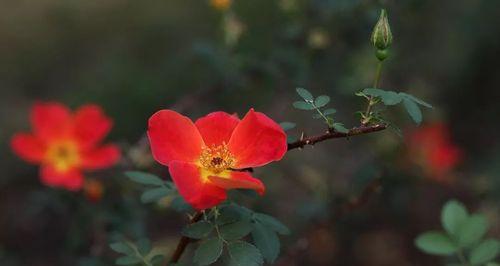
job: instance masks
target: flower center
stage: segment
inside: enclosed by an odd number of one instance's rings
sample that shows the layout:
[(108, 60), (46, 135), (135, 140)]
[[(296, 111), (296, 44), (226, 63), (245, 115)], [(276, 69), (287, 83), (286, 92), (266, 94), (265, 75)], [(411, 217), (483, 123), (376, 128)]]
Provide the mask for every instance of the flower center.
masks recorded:
[(67, 141), (57, 142), (49, 146), (46, 155), (46, 162), (52, 165), (56, 170), (61, 172), (66, 171), (75, 166), (79, 164), (80, 158), (77, 145), (76, 146), (73, 142)]
[(234, 157), (229, 150), (227, 145), (224, 141), (221, 145), (217, 145), (207, 146), (203, 147), (202, 150), (201, 155), (199, 160), (202, 167), (214, 173), (219, 173), (233, 166), (235, 162), (235, 158)]

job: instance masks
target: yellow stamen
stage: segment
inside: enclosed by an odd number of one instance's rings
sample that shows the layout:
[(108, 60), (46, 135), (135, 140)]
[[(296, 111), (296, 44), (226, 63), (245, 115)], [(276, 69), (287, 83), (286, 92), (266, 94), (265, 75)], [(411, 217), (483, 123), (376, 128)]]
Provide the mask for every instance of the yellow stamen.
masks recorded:
[(69, 141), (59, 141), (61, 142), (56, 142), (50, 145), (46, 153), (45, 159), (46, 163), (51, 165), (58, 171), (63, 172), (68, 170), (73, 167), (78, 165), (80, 162), (80, 158), (78, 149), (77, 145), (73, 142)]
[(229, 150), (227, 145), (224, 141), (221, 145), (215, 146), (217, 145), (207, 146), (203, 147), (199, 160), (199, 162), (202, 167), (202, 178), (205, 182), (209, 175), (217, 174), (218, 176), (225, 175), (223, 171), (227, 170), (233, 167), (235, 163), (235, 159)]

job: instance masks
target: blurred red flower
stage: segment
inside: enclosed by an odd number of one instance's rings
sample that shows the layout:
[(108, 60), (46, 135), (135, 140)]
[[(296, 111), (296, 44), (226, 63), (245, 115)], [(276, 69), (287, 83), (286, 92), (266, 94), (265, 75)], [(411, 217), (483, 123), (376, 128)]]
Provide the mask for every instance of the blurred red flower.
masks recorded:
[(149, 120), (148, 134), (153, 156), (159, 163), (168, 166), (170, 174), (180, 193), (188, 203), (198, 210), (202, 210), (215, 206), (226, 199), (226, 190), (239, 188), (256, 190), (260, 194), (264, 194), (265, 188), (260, 180), (253, 177), (247, 172), (234, 170), (261, 166), (281, 159), (287, 151), (286, 135), (280, 126), (264, 114), (251, 109), (242, 120), (233, 115), (223, 112), (213, 112), (199, 119), (194, 123), (188, 118), (170, 110), (161, 110), (154, 114)]
[(100, 201), (104, 193), (104, 189), (103, 184), (99, 181), (95, 179), (87, 179), (84, 184), (83, 189), (85, 195), (88, 200), (95, 203)]
[(11, 140), (11, 147), (18, 156), (29, 162), (41, 165), (40, 171), (41, 181), (48, 186), (61, 187), (71, 190), (80, 190), (85, 182), (81, 170), (94, 170), (109, 167), (115, 164), (120, 159), (120, 152), (117, 146), (108, 144), (100, 147), (100, 142), (108, 133), (112, 126), (112, 121), (105, 115), (100, 107), (95, 105), (85, 105), (79, 108), (74, 114), (65, 106), (59, 103), (47, 102), (45, 103), (36, 103), (33, 107), (31, 113), (31, 122), (33, 133), (16, 133)]
[(432, 179), (441, 182), (449, 182), (451, 178), (449, 174), (453, 168), (462, 160), (462, 150), (452, 142), (449, 130), (447, 126), (441, 123), (437, 123), (419, 127), (408, 135), (409, 156), (416, 163), (424, 168), (427, 176)]

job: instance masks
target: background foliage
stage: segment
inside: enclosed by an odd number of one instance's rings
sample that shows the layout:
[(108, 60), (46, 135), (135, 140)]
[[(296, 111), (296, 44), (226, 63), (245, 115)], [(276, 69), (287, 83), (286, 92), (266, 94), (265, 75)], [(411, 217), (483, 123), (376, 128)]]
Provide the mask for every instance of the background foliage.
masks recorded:
[[(427, 255), (415, 247), (413, 239), (422, 232), (440, 228), (440, 208), (451, 198), (458, 198), (472, 213), (481, 212), (490, 225), (489, 237), (499, 237), (500, 147), (498, 132), (500, 66), (496, 63), (500, 49), (499, 3), (495, 1), (437, 1), (425, 0), (377, 1), (317, 0), (235, 1), (231, 17), (199, 0), (142, 2), (109, 0), (104, 2), (42, 0), (38, 1), (2, 1), (0, 20), (0, 124), (0, 170), (0, 265), (111, 265), (118, 256), (107, 244), (123, 238), (136, 242), (147, 235), (161, 250), (152, 250), (151, 254), (163, 254), (171, 250), (186, 219), (169, 206), (186, 207), (175, 203), (175, 194), (164, 198), (161, 204), (141, 204), (144, 188), (129, 180), (121, 170), (146, 170), (167, 178), (167, 170), (153, 162), (141, 139), (145, 131), (147, 118), (156, 110), (171, 106), (194, 118), (216, 109), (243, 114), (252, 106), (279, 121), (291, 121), (298, 125), (287, 133), (297, 137), (302, 131), (313, 133), (323, 130), (324, 125), (310, 118), (310, 113), (294, 109), (290, 103), (298, 100), (294, 88), (303, 87), (317, 95), (329, 95), (336, 119), (348, 127), (358, 123), (353, 113), (363, 108), (365, 101), (352, 94), (370, 86), (376, 62), (368, 39), (381, 5), (387, 9), (394, 37), (391, 55), (384, 64), (381, 87), (417, 95), (434, 105), (432, 112), (423, 108), (424, 123), (443, 122), (451, 131), (450, 140), (463, 150), (464, 160), (450, 173), (451, 183), (436, 182), (414, 159), (406, 139), (387, 131), (362, 137), (329, 141), (315, 147), (289, 153), (282, 162), (258, 170), (255, 175), (261, 177), (271, 193), (259, 200), (245, 194), (236, 194), (244, 204), (259, 212), (272, 213), (290, 228), (291, 234), (283, 238), (280, 256), (275, 265), (442, 265), (442, 258)], [(98, 204), (87, 201), (83, 195), (42, 187), (37, 178), (37, 168), (27, 165), (12, 154), (7, 143), (14, 132), (28, 128), (28, 108), (37, 99), (62, 101), (75, 107), (88, 102), (100, 103), (115, 121), (110, 140), (119, 142), (125, 151), (126, 158), (117, 169), (88, 175), (105, 183), (104, 196)], [(338, 204), (359, 195), (363, 187), (374, 178), (381, 178), (382, 190), (357, 211), (336, 219)], [(408, 133), (417, 128), (402, 110), (388, 113), (390, 119)]]

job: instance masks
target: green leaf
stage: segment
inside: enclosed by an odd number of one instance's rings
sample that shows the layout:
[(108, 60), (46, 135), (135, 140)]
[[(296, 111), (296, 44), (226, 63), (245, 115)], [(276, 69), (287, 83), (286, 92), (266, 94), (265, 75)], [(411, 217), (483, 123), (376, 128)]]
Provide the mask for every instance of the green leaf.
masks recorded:
[(162, 186), (165, 182), (160, 178), (152, 174), (143, 172), (133, 171), (128, 171), (124, 173), (129, 179), (133, 181), (141, 184), (148, 185)]
[(223, 243), (221, 239), (215, 237), (204, 241), (200, 243), (200, 244), (196, 250), (193, 258), (194, 262), (200, 265), (208, 265), (213, 263), (217, 261), (221, 254), (223, 249)]
[(401, 102), (404, 99), (398, 93), (391, 91), (385, 91), (385, 93), (381, 99), (385, 106), (386, 105), (395, 105)]
[(176, 195), (178, 196), (175, 196), (171, 203), (171, 206), (175, 211), (180, 212), (188, 212), (192, 210), (192, 208), (180, 195)]
[(290, 234), (290, 231), (285, 225), (275, 218), (269, 215), (261, 213), (255, 213), (254, 215), (254, 219), (275, 231), (283, 235), (287, 235)]
[(334, 123), (333, 126), (334, 130), (339, 132), (342, 133), (348, 133), (349, 131), (349, 129), (345, 128), (342, 123)]
[(195, 239), (201, 239), (207, 236), (213, 229), (213, 225), (210, 223), (206, 221), (202, 221), (191, 224), (190, 224), (183, 228), (182, 233), (182, 235)]
[(263, 259), (261, 254), (257, 248), (251, 244), (243, 241), (236, 241), (228, 244), (228, 250), (230, 258), (230, 266), (259, 266), (263, 264)]
[(476, 243), (482, 238), (488, 229), (488, 225), (486, 219), (483, 215), (476, 214), (470, 216), (460, 224), (458, 231), (458, 242), (461, 247), (466, 247)]
[(336, 113), (336, 109), (330, 108), (323, 111), (324, 116), (325, 115), (331, 115)]
[(273, 264), (279, 254), (280, 248), (280, 242), (275, 232), (269, 228), (258, 222), (254, 224), (252, 232), (252, 237), (255, 244), (262, 254), (268, 263)]
[(494, 262), (490, 262), (485, 265), (487, 266), (500, 266), (500, 263)]
[(284, 131), (285, 131), (295, 128), (296, 124), (291, 122), (284, 122), (280, 123), (280, 125)]
[(310, 104), (306, 102), (302, 101), (297, 101), (293, 103), (293, 105), (296, 109), (305, 110), (314, 110), (315, 108)]
[(362, 91), (363, 94), (375, 97), (379, 97), (382, 98), (384, 94), (385, 96), (385, 91), (380, 89), (372, 88), (367, 88)]
[(137, 264), (141, 262), (141, 259), (136, 257), (126, 256), (128, 257), (121, 257), (119, 258), (114, 262), (118, 265), (133, 265)]
[(223, 225), (231, 223), (233, 223), (242, 219), (241, 214), (238, 210), (234, 209), (229, 206), (228, 207), (224, 207), (220, 209), (219, 216), (218, 216), (216, 221), (217, 225)]
[(227, 240), (231, 240), (240, 239), (249, 234), (252, 230), (252, 224), (248, 221), (244, 220), (240, 220), (242, 221), (239, 221), (221, 226), (220, 229), (221, 237)]
[(449, 255), (455, 253), (458, 249), (457, 245), (445, 234), (443, 232), (432, 231), (421, 234), (415, 241), (415, 243), (418, 248), (427, 253), (437, 255)]
[(311, 101), (312, 102), (314, 98), (312, 94), (307, 90), (303, 88), (296, 88), (296, 91), (299, 95), (300, 96), (305, 100), (307, 101)]
[(164, 187), (160, 187), (156, 188), (150, 189), (144, 192), (141, 196), (141, 201), (144, 203), (149, 203), (157, 201), (169, 195), (172, 191)]
[(314, 102), (316, 106), (317, 107), (319, 108), (324, 106), (328, 104), (330, 101), (330, 97), (326, 95), (321, 95), (316, 98)]
[(470, 252), (470, 263), (473, 265), (481, 265), (495, 259), (500, 250), (500, 242), (494, 239), (487, 239), (489, 240), (485, 240)]
[(422, 114), (420, 109), (416, 103), (412, 101), (407, 99), (404, 99), (403, 102), (405, 108), (408, 113), (413, 120), (416, 124), (420, 124), (422, 120)]
[(154, 266), (160, 266), (165, 258), (163, 255), (157, 255), (153, 256), (150, 260), (150, 263)]
[(146, 256), (150, 252), (152, 247), (151, 248), (151, 243), (148, 239), (142, 238), (144, 239), (140, 239), (137, 243), (137, 248), (139, 252), (142, 256)]
[(463, 204), (455, 200), (449, 200), (444, 206), (441, 213), (441, 222), (443, 227), (449, 234), (455, 238), (458, 236), (458, 230), (461, 224), (466, 220), (468, 215), (466, 209)]
[(110, 244), (110, 248), (116, 252), (128, 255), (136, 253), (135, 252), (135, 250), (125, 242), (116, 242)]
[(412, 95), (405, 93), (398, 93), (405, 98), (409, 99), (419, 104), (428, 108), (432, 108), (434, 107), (430, 104)]

